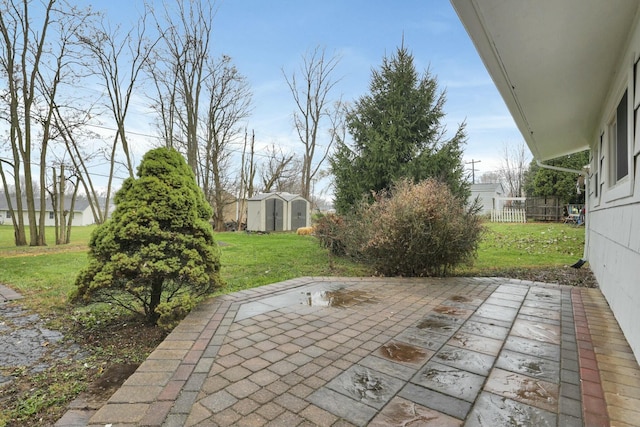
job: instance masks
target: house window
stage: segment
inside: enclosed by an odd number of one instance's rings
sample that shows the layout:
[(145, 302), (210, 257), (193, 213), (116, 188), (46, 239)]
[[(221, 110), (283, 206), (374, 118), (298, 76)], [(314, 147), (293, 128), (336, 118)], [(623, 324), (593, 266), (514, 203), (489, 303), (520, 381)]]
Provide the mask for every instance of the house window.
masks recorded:
[(617, 107), (615, 116), (609, 126), (610, 133), (610, 152), (611, 156), (610, 163), (610, 174), (611, 184), (614, 185), (627, 176), (629, 171), (628, 166), (629, 153), (628, 146), (628, 123), (627, 90), (624, 94)]
[(49, 213), (49, 219), (54, 219), (54, 213), (55, 212), (51, 211)]
[(6, 218), (11, 218), (11, 213), (10, 211), (6, 211)]

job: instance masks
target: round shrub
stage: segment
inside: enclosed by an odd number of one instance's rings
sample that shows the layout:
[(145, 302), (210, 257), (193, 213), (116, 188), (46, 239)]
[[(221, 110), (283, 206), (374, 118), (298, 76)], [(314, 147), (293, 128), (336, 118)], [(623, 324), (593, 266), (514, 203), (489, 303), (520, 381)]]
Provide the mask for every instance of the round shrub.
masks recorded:
[(71, 298), (72, 302), (108, 302), (136, 311), (141, 307), (149, 323), (156, 324), (160, 316), (158, 308), (161, 304), (172, 301), (187, 301), (175, 298), (184, 294), (196, 298), (210, 293), (224, 284), (220, 276), (220, 253), (209, 221), (212, 215), (212, 210), (195, 180), (195, 176), (180, 153), (172, 149), (158, 148), (145, 153), (138, 170), (138, 178), (128, 178), (116, 194), (114, 200), (116, 207), (111, 218), (94, 230), (89, 244), (88, 265), (77, 277)]
[(415, 184), (408, 180), (399, 180), (391, 191), (377, 194), (373, 204), (361, 204), (348, 224), (354, 234), (359, 235), (358, 251), (363, 259), (374, 267), (378, 273), (385, 275), (414, 276), (444, 276), (459, 264), (472, 261), (476, 254), (482, 231), (481, 220), (477, 214), (478, 210), (477, 204), (467, 207), (464, 201), (454, 196), (446, 185), (433, 179), (428, 179)]

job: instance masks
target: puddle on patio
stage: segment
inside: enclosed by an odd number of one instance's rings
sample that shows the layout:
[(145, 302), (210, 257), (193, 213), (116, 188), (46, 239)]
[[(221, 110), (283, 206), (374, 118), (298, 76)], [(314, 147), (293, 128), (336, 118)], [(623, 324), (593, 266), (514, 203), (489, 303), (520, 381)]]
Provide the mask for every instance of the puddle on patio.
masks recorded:
[(470, 316), (473, 312), (473, 311), (452, 306), (441, 305), (434, 308), (433, 311), (438, 312), (436, 313), (457, 317), (461, 317), (465, 318)]
[(379, 350), (379, 354), (386, 359), (398, 362), (415, 363), (424, 361), (427, 357), (427, 353), (422, 349), (409, 344), (398, 342), (392, 342), (382, 346)]
[(411, 327), (396, 337), (396, 339), (410, 344), (426, 348), (426, 349), (434, 351), (438, 350), (452, 335), (452, 331), (435, 331), (431, 329), (419, 329), (416, 327)]
[(449, 297), (441, 303), (443, 306), (454, 307), (458, 307), (458, 308), (474, 310), (484, 302), (484, 299), (473, 296), (458, 295), (454, 295)]
[(325, 290), (309, 292), (303, 292), (304, 297), (303, 298), (302, 304), (315, 307), (341, 307), (339, 308), (351, 307), (361, 303), (369, 303), (376, 302), (375, 298), (370, 294), (361, 290), (351, 290), (343, 288), (339, 288), (335, 290)]
[(422, 319), (416, 326), (416, 328), (424, 330), (424, 329), (443, 332), (448, 333), (452, 332), (458, 329), (460, 323), (462, 323), (462, 320), (458, 318), (450, 317), (443, 315), (429, 315)]

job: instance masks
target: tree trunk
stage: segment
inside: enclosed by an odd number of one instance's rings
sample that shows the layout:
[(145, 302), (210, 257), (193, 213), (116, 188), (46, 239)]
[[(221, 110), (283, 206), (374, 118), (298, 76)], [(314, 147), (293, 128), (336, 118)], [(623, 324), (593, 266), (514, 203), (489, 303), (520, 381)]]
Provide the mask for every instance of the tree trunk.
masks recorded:
[[(2, 165), (5, 163), (15, 166), (10, 163), (1, 159), (0, 160), (0, 176), (2, 181), (4, 192), (7, 202), (8, 211), (11, 215), (12, 225), (14, 229), (14, 238), (16, 246), (23, 246), (27, 245), (26, 235), (25, 232), (23, 220), (18, 220), (16, 213), (14, 209), (9, 188), (4, 169)], [(16, 192), (20, 188), (16, 186)], [(14, 166), (14, 177), (16, 170)], [(15, 184), (19, 184), (17, 180)]]
[(66, 230), (65, 240), (65, 244), (71, 243), (71, 233), (73, 221), (73, 215), (75, 208), (75, 204), (79, 187), (77, 180), (76, 180), (69, 210), (69, 213), (67, 221)]
[(163, 279), (156, 279), (151, 285), (151, 292), (148, 311), (147, 316), (147, 321), (152, 325), (156, 325), (159, 317), (159, 315), (156, 310), (161, 301), (163, 286)]

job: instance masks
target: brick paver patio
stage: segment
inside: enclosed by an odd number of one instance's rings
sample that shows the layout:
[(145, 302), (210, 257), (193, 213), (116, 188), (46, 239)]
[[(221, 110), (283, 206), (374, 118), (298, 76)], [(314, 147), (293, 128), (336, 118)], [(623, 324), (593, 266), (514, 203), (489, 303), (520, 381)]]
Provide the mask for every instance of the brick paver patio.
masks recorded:
[(394, 278), (301, 278), (212, 299), (191, 312), (100, 410), (71, 409), (56, 425), (60, 427), (81, 425), (100, 426), (391, 426), (395, 425), (472, 426), (528, 425), (535, 426), (634, 426), (640, 421), (640, 369), (600, 291), (497, 278), (398, 279)]

